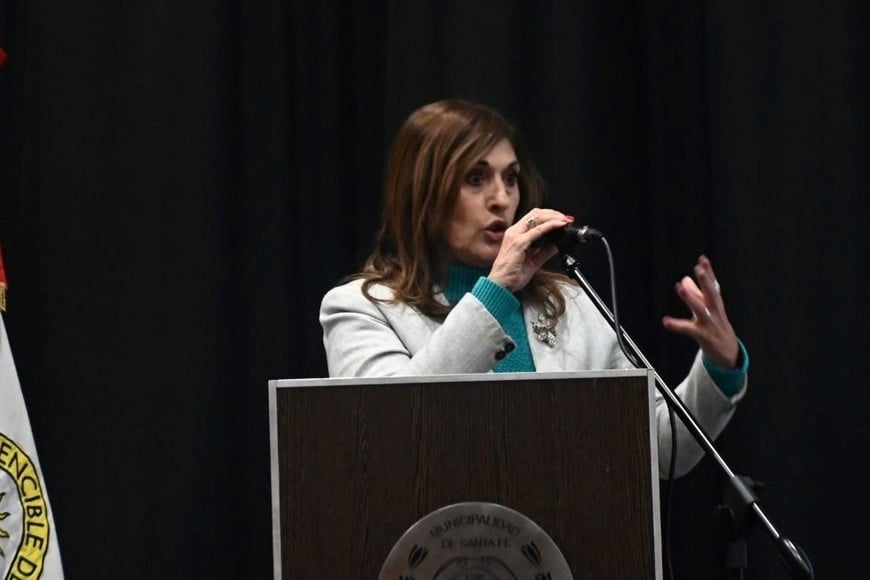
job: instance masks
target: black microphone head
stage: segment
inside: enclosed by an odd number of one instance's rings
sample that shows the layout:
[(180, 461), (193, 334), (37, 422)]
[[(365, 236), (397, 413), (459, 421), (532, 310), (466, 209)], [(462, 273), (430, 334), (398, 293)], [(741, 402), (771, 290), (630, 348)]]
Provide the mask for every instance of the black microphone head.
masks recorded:
[(599, 239), (603, 238), (603, 234), (599, 230), (592, 228), (588, 226), (580, 226), (579, 230), (577, 235), (581, 242), (585, 242), (594, 239)]
[(585, 242), (591, 239), (598, 239), (602, 237), (601, 232), (588, 226), (578, 226), (574, 224), (569, 224), (561, 228), (547, 233), (532, 246), (536, 247), (546, 244), (552, 244), (562, 251), (567, 251), (573, 249), (578, 243)]

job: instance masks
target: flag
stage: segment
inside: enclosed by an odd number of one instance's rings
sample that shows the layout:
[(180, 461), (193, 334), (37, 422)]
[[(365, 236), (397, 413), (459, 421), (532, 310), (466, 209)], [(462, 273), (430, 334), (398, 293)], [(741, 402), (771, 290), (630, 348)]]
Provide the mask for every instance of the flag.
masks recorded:
[[(0, 313), (0, 580), (63, 580), (63, 573), (53, 514), (51, 510), (16, 369), (10, 349), (3, 315)], [(0, 256), (0, 293), (5, 292), (6, 282)]]

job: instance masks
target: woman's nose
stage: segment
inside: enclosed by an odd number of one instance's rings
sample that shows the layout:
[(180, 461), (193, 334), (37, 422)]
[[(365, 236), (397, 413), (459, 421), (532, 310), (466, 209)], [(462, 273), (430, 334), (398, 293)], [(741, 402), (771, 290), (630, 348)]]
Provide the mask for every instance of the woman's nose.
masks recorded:
[(492, 185), (490, 193), (490, 203), (498, 205), (506, 205), (509, 199), (507, 186), (499, 176), (492, 180)]

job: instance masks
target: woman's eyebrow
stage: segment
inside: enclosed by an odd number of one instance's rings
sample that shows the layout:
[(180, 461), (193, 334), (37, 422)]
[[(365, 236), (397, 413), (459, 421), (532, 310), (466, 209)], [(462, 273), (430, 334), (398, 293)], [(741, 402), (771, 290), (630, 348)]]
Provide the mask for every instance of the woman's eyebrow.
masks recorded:
[[(476, 162), (475, 166), (489, 167), (490, 165), (488, 161), (484, 159), (482, 159)], [(515, 160), (506, 165), (506, 169), (519, 168), (519, 164), (518, 160)]]

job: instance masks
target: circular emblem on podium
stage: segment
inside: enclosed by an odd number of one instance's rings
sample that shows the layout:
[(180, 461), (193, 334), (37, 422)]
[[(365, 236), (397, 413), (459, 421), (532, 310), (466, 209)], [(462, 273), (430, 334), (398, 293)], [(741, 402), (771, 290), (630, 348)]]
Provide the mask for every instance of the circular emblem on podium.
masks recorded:
[(545, 580), (573, 580), (570, 570), (560, 550), (545, 531), (523, 514), (498, 504), (479, 502), (463, 502), (443, 507), (425, 516), (407, 530), (394, 546), (381, 569), (379, 580), (508, 580), (524, 579)]

